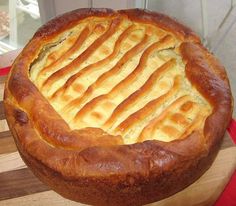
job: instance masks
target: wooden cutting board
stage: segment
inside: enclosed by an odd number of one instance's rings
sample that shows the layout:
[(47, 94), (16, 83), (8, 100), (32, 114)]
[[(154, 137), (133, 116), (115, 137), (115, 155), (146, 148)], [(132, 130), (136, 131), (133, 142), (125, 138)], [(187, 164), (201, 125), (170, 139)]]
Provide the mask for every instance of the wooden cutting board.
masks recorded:
[[(5, 77), (0, 77), (0, 206), (40, 206), (44, 205), (57, 206), (74, 206), (84, 205), (65, 199), (51, 190), (37, 179), (27, 167), (21, 159), (18, 153), (12, 136), (9, 130), (5, 119), (2, 102)], [(150, 206), (181, 206), (185, 205), (192, 206), (205, 206), (214, 205), (214, 203), (220, 195), (236, 168), (236, 147), (227, 133), (226, 133), (220, 150), (215, 161), (209, 170), (197, 181), (182, 191), (168, 198), (158, 202), (150, 204)], [(0, 64), (0, 67), (7, 66)], [(11, 54), (9, 58), (13, 59)]]

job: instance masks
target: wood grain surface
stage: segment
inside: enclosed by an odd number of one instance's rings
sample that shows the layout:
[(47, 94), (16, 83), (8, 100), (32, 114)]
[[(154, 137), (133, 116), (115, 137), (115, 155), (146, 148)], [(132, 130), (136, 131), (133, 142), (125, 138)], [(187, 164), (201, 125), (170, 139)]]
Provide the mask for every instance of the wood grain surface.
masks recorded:
[[(84, 205), (66, 199), (55, 193), (37, 179), (27, 167), (21, 159), (16, 147), (12, 136), (6, 122), (2, 102), (0, 102), (0, 204), (2, 206), (40, 206), (44, 205), (57, 206), (63, 206)], [(201, 205), (205, 206), (214, 205), (214, 203), (220, 195), (236, 168), (236, 148), (228, 134), (226, 133), (220, 150), (215, 161), (208, 171), (197, 181), (182, 191), (172, 196), (157, 203), (150, 204), (150, 206), (164, 206)], [(3, 67), (9, 65), (11, 61), (18, 52), (15, 52), (3, 59), (5, 64), (0, 64)], [(5, 77), (0, 77), (0, 101), (3, 99), (3, 92)]]

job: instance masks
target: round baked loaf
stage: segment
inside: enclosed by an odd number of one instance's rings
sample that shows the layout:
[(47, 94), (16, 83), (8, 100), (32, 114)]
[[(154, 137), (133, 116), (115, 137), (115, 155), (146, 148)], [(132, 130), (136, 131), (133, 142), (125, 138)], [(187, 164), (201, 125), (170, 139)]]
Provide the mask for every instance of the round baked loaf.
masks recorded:
[(217, 59), (203, 47), (198, 36), (189, 29), (165, 15), (138, 9), (114, 11), (109, 9), (79, 9), (55, 18), (40, 28), (15, 61), (6, 83), (4, 99), (4, 103), (7, 121), (12, 132), (21, 157), (37, 177), (65, 198), (92, 205), (141, 205), (165, 198), (181, 190), (199, 178), (211, 165), (215, 157), (232, 114), (232, 97), (226, 72)]

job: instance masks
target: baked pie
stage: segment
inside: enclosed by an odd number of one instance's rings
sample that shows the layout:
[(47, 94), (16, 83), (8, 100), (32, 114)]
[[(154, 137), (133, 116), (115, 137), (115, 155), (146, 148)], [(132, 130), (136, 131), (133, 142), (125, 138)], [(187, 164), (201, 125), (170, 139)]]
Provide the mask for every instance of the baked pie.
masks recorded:
[(78, 9), (53, 19), (39, 29), (15, 61), (6, 83), (4, 101), (6, 117), (20, 154), (25, 162), (38, 178), (64, 197), (87, 204), (100, 205), (140, 205), (160, 200), (180, 191), (201, 176), (211, 165), (215, 157), (232, 114), (232, 98), (229, 82), (224, 68), (214, 56), (203, 47), (198, 36), (194, 34), (191, 30), (165, 15), (145, 10), (136, 9), (115, 11), (108, 9)]

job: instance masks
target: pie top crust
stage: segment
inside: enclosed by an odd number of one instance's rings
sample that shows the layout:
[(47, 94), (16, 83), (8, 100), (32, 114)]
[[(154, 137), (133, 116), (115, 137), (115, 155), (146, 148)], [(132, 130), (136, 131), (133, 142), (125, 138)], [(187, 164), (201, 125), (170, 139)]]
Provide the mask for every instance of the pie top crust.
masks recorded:
[(108, 137), (120, 144), (130, 144), (155, 139), (167, 142), (172, 140), (185, 138), (197, 128), (202, 129), (206, 117), (211, 113), (211, 107), (203, 97), (196, 91), (185, 77), (184, 64), (177, 50), (180, 42), (174, 35), (148, 23), (135, 22), (122, 15), (114, 15), (110, 17), (88, 17), (81, 21), (75, 26), (59, 35), (41, 48), (41, 52), (30, 68), (30, 78), (55, 109), (73, 130), (83, 129), (88, 127), (99, 128), (116, 137)]
[(18, 148), (23, 156), (33, 158), (60, 174), (66, 179), (90, 178), (108, 180), (113, 184), (124, 182), (130, 185), (157, 177), (167, 171), (180, 175), (187, 171), (195, 174), (193, 165), (199, 164), (205, 158), (203, 168), (207, 168), (212, 160), (211, 155), (216, 153), (232, 114), (232, 97), (229, 84), (225, 70), (218, 60), (201, 45), (200, 40), (193, 32), (165, 15), (138, 9), (115, 11), (107, 9), (79, 9), (52, 20), (40, 29), (24, 49), (15, 62), (6, 84), (4, 102), (8, 122), (13, 132)]

